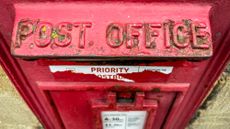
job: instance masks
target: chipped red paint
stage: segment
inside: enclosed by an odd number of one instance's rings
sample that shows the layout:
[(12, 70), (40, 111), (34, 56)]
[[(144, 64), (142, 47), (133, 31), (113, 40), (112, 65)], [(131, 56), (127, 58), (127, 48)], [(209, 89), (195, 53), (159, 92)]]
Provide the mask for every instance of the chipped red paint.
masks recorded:
[[(206, 58), (212, 56), (213, 50), (212, 46), (210, 25), (208, 15), (210, 8), (208, 4), (203, 6), (195, 5), (192, 6), (193, 10), (190, 9), (191, 5), (185, 4), (183, 6), (178, 6), (173, 4), (169, 5), (165, 5), (157, 3), (141, 4), (130, 3), (122, 4), (105, 3), (91, 4), (86, 3), (70, 4), (66, 3), (61, 6), (57, 4), (48, 5), (50, 4), (17, 4), (15, 5), (17, 16), (15, 20), (15, 24), (13, 33), (11, 49), (13, 55), (26, 58), (34, 58), (45, 57), (50, 58), (65, 57), (71, 57), (77, 59), (80, 57), (106, 58), (123, 57), (136, 57), (140, 58), (145, 57), (169, 57), (198, 58)], [(43, 13), (36, 9), (41, 6), (43, 9)], [(161, 7), (162, 6), (169, 9), (165, 12)], [(64, 12), (62, 9), (63, 6), (67, 7)], [(53, 8), (49, 9), (51, 5)]]
[[(148, 122), (152, 122), (153, 126), (145, 124), (146, 128), (157, 129), (183, 129), (186, 125), (202, 101), (212, 88), (215, 81), (230, 58), (230, 25), (229, 20), (225, 17), (230, 17), (230, 1), (226, 0), (148, 0), (106, 1), (89, 0), (82, 2), (78, 2), (42, 0), (14, 0), (10, 1), (0, 0), (1, 13), (0, 18), (0, 62), (19, 92), (46, 129), (95, 129), (102, 126), (98, 113), (100, 113), (102, 108), (91, 109), (95, 106), (111, 104), (108, 98), (109, 93), (116, 94), (116, 101), (112, 107), (106, 107), (106, 110), (150, 110), (149, 106), (154, 107), (155, 116), (149, 117)], [(134, 80), (134, 83), (124, 82), (112, 79), (103, 79), (91, 74), (74, 73), (71, 71), (58, 72), (52, 73), (49, 68), (50, 65), (72, 65), (93, 66), (98, 65), (109, 66), (113, 65), (136, 66), (173, 66), (173, 71), (169, 74), (164, 74), (159, 72), (145, 71), (137, 73), (123, 74), (117, 75)], [(122, 57), (127, 56), (135, 56), (140, 50), (131, 48), (139, 42), (143, 44), (140, 46), (147, 50), (156, 50), (162, 41), (166, 49), (176, 48), (170, 53), (158, 53), (152, 54), (147, 51), (141, 51), (146, 55), (158, 57), (158, 61), (143, 60), (103, 61), (96, 62), (92, 61), (81, 62), (73, 60), (55, 59), (61, 56), (55, 54), (64, 54), (69, 57), (70, 50), (75, 50), (70, 47), (72, 43), (80, 43), (73, 47), (78, 49), (77, 54), (90, 56), (94, 53), (105, 56), (109, 53), (114, 53), (113, 58), (123, 52)], [(114, 40), (109, 40), (109, 46), (106, 37), (106, 29), (112, 23), (116, 25), (114, 32), (108, 31), (114, 36), (108, 35), (108, 37), (116, 38), (121, 37), (122, 34), (116, 30), (125, 30), (130, 40), (126, 43), (118, 41), (119, 44), (114, 44)], [(204, 53), (204, 51), (213, 52), (212, 56), (205, 60), (194, 60), (188, 59), (189, 52), (193, 52), (198, 49), (201, 53), (198, 57), (211, 54)], [(48, 56), (52, 55), (53, 59), (23, 60), (12, 55), (11, 52), (16, 55), (20, 53), (26, 53), (25, 58), (33, 57)], [(151, 100), (151, 105), (145, 105), (146, 109), (135, 106), (145, 106), (134, 96), (139, 93), (142, 94), (143, 101)], [(102, 11), (102, 15), (112, 19), (105, 23), (106, 17), (89, 17), (90, 14), (94, 14), (107, 7), (111, 8), (106, 11)], [(132, 16), (141, 16), (150, 19), (146, 22), (141, 21), (138, 17), (131, 17), (133, 21), (125, 20), (127, 13), (132, 13)], [(132, 99), (133, 101), (121, 108), (119, 98), (126, 99)], [(205, 45), (204, 40), (194, 40), (198, 37), (205, 40), (207, 36), (212, 36), (212, 40), (209, 38), (212, 47)], [(168, 58), (162, 62), (162, 55), (166, 55), (172, 53), (175, 58)], [(100, 39), (101, 45), (109, 49), (103, 49), (95, 41), (89, 42), (89, 35), (91, 40)], [(150, 17), (149, 12), (151, 8), (143, 8), (151, 6), (158, 9), (150, 13), (156, 17)], [(121, 9), (134, 8), (140, 11), (122, 11)], [(45, 27), (39, 24), (39, 28), (33, 28), (35, 23), (44, 23)], [(66, 38), (57, 40), (58, 34), (66, 35)], [(71, 13), (65, 10), (72, 9), (73, 12), (79, 6), (77, 13)], [(81, 39), (70, 37), (67, 33), (74, 34)], [(173, 60), (182, 56), (186, 57), (185, 60)], [(143, 35), (144, 31), (147, 38), (140, 40)], [(18, 24), (22, 19), (26, 19), (23, 24)], [(179, 37), (171, 35), (172, 33), (178, 33)], [(173, 44), (164, 41), (173, 40)], [(78, 29), (73, 33), (73, 27)], [(54, 33), (53, 28), (59, 29)], [(162, 31), (157, 31), (161, 28), (165, 29)], [(51, 34), (52, 39), (46, 35)], [(92, 101), (102, 102), (96, 104)], [(17, 35), (18, 26), (20, 33)], [(35, 35), (36, 29), (40, 30)], [(96, 7), (92, 11), (90, 7)], [(92, 52), (91, 55), (85, 52)], [(188, 22), (190, 27), (186, 27)], [(145, 28), (143, 32), (140, 28)], [(188, 21), (183, 22), (184, 18)], [(123, 12), (118, 15), (119, 11)], [(56, 10), (54, 14), (52, 10)], [(54, 49), (57, 53), (53, 53)], [(180, 50), (181, 54), (177, 54)], [(98, 49), (94, 48), (96, 45)]]

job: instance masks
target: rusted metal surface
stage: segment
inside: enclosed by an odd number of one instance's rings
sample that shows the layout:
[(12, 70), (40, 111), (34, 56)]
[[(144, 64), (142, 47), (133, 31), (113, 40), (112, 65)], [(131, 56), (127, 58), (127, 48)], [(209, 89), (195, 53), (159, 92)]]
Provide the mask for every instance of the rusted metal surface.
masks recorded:
[[(15, 20), (15, 23), (11, 47), (11, 51), (13, 55), (26, 58), (37, 58), (42, 57), (53, 58), (80, 57), (94, 58), (135, 57), (141, 58), (146, 57), (156, 57), (197, 58), (206, 58), (212, 56), (213, 51), (211, 38), (211, 34), (208, 16), (208, 13), (210, 6), (206, 5), (202, 6), (194, 5), (191, 9), (191, 5), (187, 4), (181, 6), (161, 4), (140, 4), (126, 3), (125, 5), (118, 3), (89, 4), (80, 2), (77, 4), (63, 4), (66, 6), (61, 6), (58, 4), (45, 4), (31, 5), (17, 4), (15, 5), (17, 16)], [(37, 9), (38, 7), (42, 7), (42, 11)]]

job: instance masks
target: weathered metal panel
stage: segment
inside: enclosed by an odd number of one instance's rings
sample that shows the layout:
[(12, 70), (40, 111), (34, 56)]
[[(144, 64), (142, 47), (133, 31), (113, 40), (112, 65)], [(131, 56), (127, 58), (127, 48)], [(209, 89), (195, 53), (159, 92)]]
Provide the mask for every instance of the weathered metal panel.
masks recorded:
[(40, 4), (15, 4), (16, 15), (12, 40), (11, 49), (13, 55), (26, 58), (37, 58), (41, 57), (56, 58), (76, 57), (80, 58), (84, 57), (91, 58), (111, 58), (120, 57), (127, 58), (136, 57), (140, 58), (147, 57), (154, 57), (159, 59), (163, 57), (185, 58), (206, 58), (211, 56), (213, 52), (208, 12), (211, 6), (207, 5), (203, 5), (179, 4), (179, 7), (177, 4), (155, 3), (122, 3), (116, 2), (96, 3), (90, 4), (85, 2), (56, 4), (52, 3)]

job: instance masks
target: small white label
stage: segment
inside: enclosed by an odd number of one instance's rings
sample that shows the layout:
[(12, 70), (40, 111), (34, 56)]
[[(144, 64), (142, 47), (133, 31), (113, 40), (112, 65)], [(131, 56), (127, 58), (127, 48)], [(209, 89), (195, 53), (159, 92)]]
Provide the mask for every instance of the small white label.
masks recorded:
[(101, 113), (102, 117), (103, 129), (144, 129), (145, 122), (146, 120), (147, 112), (145, 111), (130, 111), (126, 112), (116, 111), (105, 111)]

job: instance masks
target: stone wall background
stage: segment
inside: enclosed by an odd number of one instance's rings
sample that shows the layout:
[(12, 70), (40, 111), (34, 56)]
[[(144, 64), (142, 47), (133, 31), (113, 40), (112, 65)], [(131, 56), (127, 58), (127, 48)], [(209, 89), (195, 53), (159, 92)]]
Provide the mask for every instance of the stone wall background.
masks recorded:
[[(187, 128), (188, 129), (230, 129), (230, 64), (223, 73), (220, 78), (216, 83), (214, 88), (201, 106), (200, 108), (194, 116)], [(17, 92), (0, 66), (0, 129), (42, 129), (42, 126), (22, 99)]]
[(22, 99), (4, 72), (1, 66), (0, 67), (0, 129), (38, 129), (42, 126), (40, 124), (29, 108)]
[(215, 86), (206, 99), (200, 107), (200, 108), (196, 113), (187, 128), (188, 129), (230, 129), (230, 63), (222, 74), (219, 79), (216, 83)]

